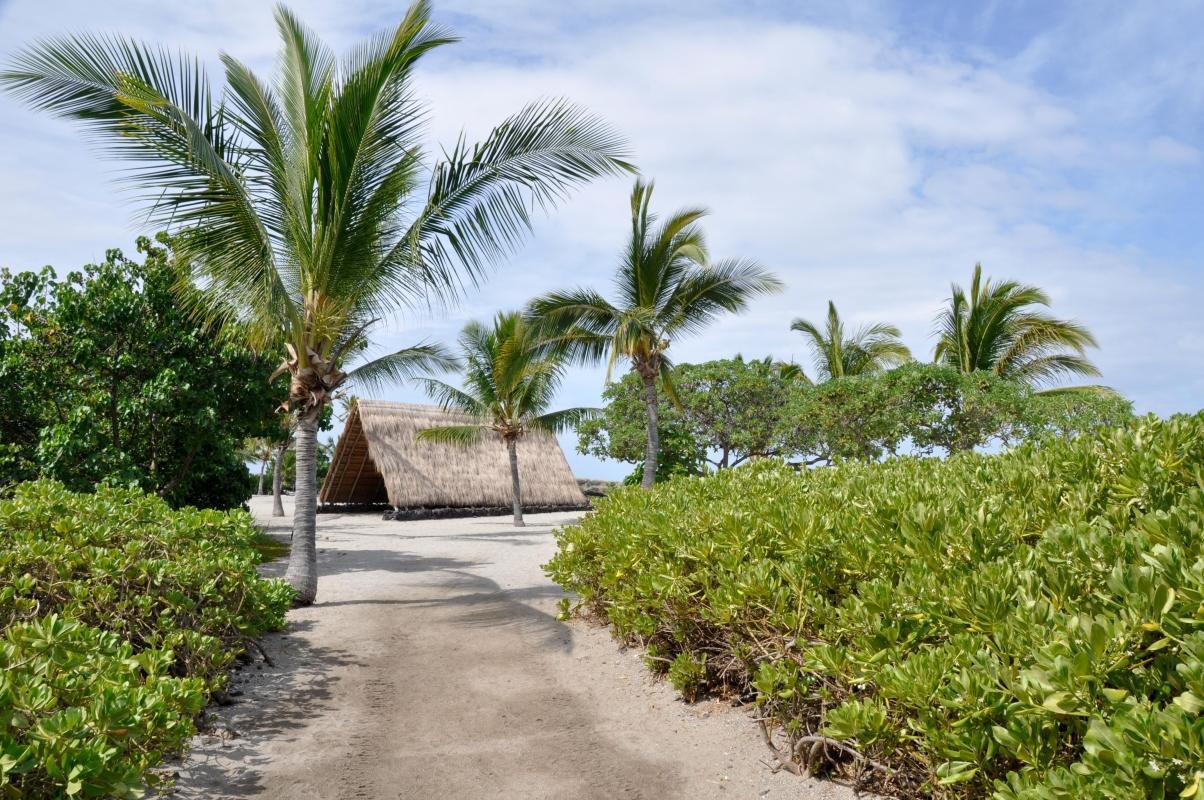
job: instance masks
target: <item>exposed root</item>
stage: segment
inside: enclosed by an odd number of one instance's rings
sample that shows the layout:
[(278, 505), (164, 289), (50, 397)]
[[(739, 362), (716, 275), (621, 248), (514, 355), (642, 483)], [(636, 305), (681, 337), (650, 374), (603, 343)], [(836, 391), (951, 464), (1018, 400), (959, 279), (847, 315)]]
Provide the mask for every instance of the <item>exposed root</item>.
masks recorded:
[(759, 718), (758, 723), (764, 741), (774, 758), (775, 763), (770, 768), (775, 773), (783, 769), (801, 777), (810, 777), (809, 773), (793, 761), (788, 755), (784, 755), (773, 742), (771, 734), (765, 720)]
[(818, 735), (808, 735), (799, 737), (794, 741), (791, 752), (784, 752), (774, 743), (772, 734), (765, 718), (757, 720), (764, 741), (774, 758), (775, 764), (770, 767), (772, 771), (776, 772), (783, 769), (796, 775), (809, 778), (817, 774), (818, 769), (830, 761), (827, 750), (831, 748), (852, 759), (861, 770), (870, 769), (888, 776), (894, 774), (894, 770), (887, 766), (866, 756), (850, 746), (838, 740)]
[(831, 747), (850, 757), (862, 767), (867, 767), (887, 775), (891, 775), (895, 772), (889, 767), (866, 756), (843, 742), (827, 737), (812, 735), (799, 737), (795, 742), (794, 749), (796, 757), (802, 748), (808, 744), (812, 745), (806, 760), (807, 765), (814, 763), (817, 758), (825, 754), (826, 748)]

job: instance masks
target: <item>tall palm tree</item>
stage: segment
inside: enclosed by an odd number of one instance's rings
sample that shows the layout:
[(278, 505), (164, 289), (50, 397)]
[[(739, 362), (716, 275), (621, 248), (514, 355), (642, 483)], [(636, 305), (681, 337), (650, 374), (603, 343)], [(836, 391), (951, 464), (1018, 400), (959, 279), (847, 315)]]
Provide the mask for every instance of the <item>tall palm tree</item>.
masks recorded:
[(225, 90), (215, 94), (199, 60), (118, 36), (79, 35), (44, 40), (19, 53), (0, 81), (36, 109), (82, 122), (108, 153), (127, 160), (123, 177), (140, 192), (150, 222), (178, 231), (186, 299), (210, 322), (263, 348), (283, 340), (286, 354), (280, 370), (290, 375), (289, 408), (295, 417), (297, 479), (293, 545), (287, 576), (304, 604), (316, 597), (315, 454), (318, 417), (337, 389), (352, 380), (371, 386), (426, 370), (440, 362), (440, 348), (426, 345), (380, 356), (350, 371), (349, 361), (365, 352), (373, 326), (408, 309), (448, 303), (523, 240), (534, 208), (550, 208), (574, 187), (597, 176), (627, 170), (621, 140), (597, 119), (562, 101), (535, 102), (503, 122), (476, 146), (461, 140), (431, 164), (421, 146), (426, 111), (412, 88), (413, 65), (426, 53), (455, 39), (431, 22), (428, 2), (417, 0), (397, 27), (364, 43), (341, 61), (284, 6), (274, 12), (283, 45), (275, 81), (265, 81), (232, 56), (223, 53)]
[(823, 328), (803, 318), (796, 318), (791, 325), (791, 330), (801, 332), (805, 335), (812, 350), (818, 381), (883, 371), (911, 359), (910, 351), (901, 340), (901, 333), (897, 327), (881, 323), (861, 327), (846, 336), (844, 323), (841, 319), (833, 302), (829, 300), (827, 317)]
[[(935, 324), (938, 339), (933, 361), (956, 367), (963, 372), (990, 371), (999, 376), (1035, 385), (1053, 382), (1066, 376), (1095, 376), (1100, 372), (1085, 356), (1086, 348), (1098, 346), (1096, 340), (1085, 327), (1073, 321), (1055, 318), (1040, 309), (1050, 305), (1050, 298), (1040, 288), (1011, 281), (994, 282), (983, 278), (981, 264), (975, 264), (969, 295), (954, 283), (948, 306), (937, 316)], [(1086, 387), (1097, 392), (1101, 387)]]
[(644, 383), (647, 420), (647, 444), (642, 485), (650, 489), (655, 479), (658, 448), (657, 380), (672, 397), (671, 363), (666, 353), (674, 338), (698, 332), (724, 312), (742, 312), (753, 297), (781, 290), (781, 281), (754, 262), (736, 258), (711, 263), (699, 222), (707, 213), (698, 207), (679, 210), (659, 225), (649, 208), (653, 185), (637, 180), (631, 195), (632, 228), (625, 255), (614, 277), (619, 299), (614, 304), (594, 290), (581, 288), (548, 294), (531, 302), (528, 314), (542, 325), (550, 339), (566, 346), (574, 356), (585, 362), (608, 360), (607, 381), (619, 359), (625, 358)]
[(556, 434), (573, 427), (594, 413), (595, 409), (575, 408), (558, 411), (547, 411), (563, 377), (565, 354), (541, 341), (532, 325), (519, 312), (502, 312), (496, 316), (491, 327), (472, 321), (465, 326), (459, 340), (465, 366), (463, 390), (433, 379), (425, 380), (428, 392), (446, 410), (464, 413), (473, 419), (461, 425), (435, 427), (421, 431), (418, 438), (462, 445), (475, 443), (486, 437), (495, 438), (507, 448), (511, 473), (514, 526), (524, 527), (522, 508), (517, 443), (528, 431), (537, 430)]

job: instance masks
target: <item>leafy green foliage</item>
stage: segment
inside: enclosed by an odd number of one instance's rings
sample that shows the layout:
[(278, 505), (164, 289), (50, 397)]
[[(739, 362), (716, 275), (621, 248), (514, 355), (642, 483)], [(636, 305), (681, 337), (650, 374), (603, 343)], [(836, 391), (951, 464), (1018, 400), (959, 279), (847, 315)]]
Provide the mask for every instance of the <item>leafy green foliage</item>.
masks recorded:
[(668, 668), (667, 675), (670, 682), (682, 695), (687, 702), (693, 702), (706, 687), (707, 673), (706, 654), (697, 655), (691, 652), (683, 651), (678, 653), (671, 663)]
[(49, 269), (39, 273), (0, 273), (0, 381), (4, 410), (0, 412), (0, 485), (40, 476), (52, 477), (79, 491), (98, 483), (132, 484), (162, 495), (174, 505), (227, 508), (240, 505), (251, 495), (252, 483), (238, 448), (244, 437), (274, 432), (273, 412), (284, 392), (266, 381), (267, 364), (246, 349), (220, 340), (187, 316), (172, 291), (175, 274), (168, 240), (161, 236), (156, 244), (142, 237), (137, 244), (144, 261), (127, 260), (119, 250), (108, 250), (105, 261), (57, 279)]
[[(579, 453), (600, 458), (632, 463), (643, 461), (647, 442), (647, 424), (645, 416), (645, 399), (642, 378), (633, 372), (624, 374), (619, 380), (607, 384), (602, 393), (603, 407), (600, 414), (591, 419), (585, 420), (577, 427)], [(658, 397), (658, 424), (660, 457), (673, 456), (674, 439), (683, 440), (687, 443), (689, 459), (701, 464), (703, 456), (693, 442), (680, 418), (678, 409), (663, 394)]]
[(195, 729), (193, 721), (211, 691), (221, 687), (233, 661), (251, 637), (281, 627), (293, 593), (283, 582), (260, 579), (255, 569), (261, 539), (245, 513), (170, 509), (163, 500), (135, 490), (100, 487), (95, 494), (73, 494), (60, 483), (45, 481), (19, 485), (0, 505), (0, 670), (0, 797), (137, 797), (141, 787), (156, 780), (149, 771), (168, 753), (179, 752)]
[[(663, 470), (658, 462), (658, 482), (674, 475), (700, 474), (707, 462), (719, 469), (740, 464), (752, 457), (775, 455), (812, 464), (829, 464), (839, 460), (873, 460), (902, 453), (943, 454), (997, 444), (1006, 445), (1050, 435), (1068, 437), (1123, 423), (1132, 417), (1130, 403), (1110, 392), (1037, 393), (1023, 384), (985, 372), (965, 373), (945, 365), (909, 363), (888, 371), (833, 379), (812, 386), (768, 359), (746, 361), (739, 357), (696, 364), (680, 364), (672, 370), (677, 402), (661, 396), (657, 410), (661, 458), (668, 462)], [(578, 427), (578, 451), (584, 454), (634, 463), (642, 462), (645, 443), (643, 386), (637, 375), (629, 375), (605, 388), (603, 413)]]
[[(746, 361), (738, 355), (732, 359), (679, 365), (671, 372), (675, 397), (659, 396), (658, 415), (661, 457), (674, 463), (667, 474), (701, 474), (701, 467), (708, 461), (717, 468), (735, 466), (755, 456), (771, 455), (777, 451), (775, 425), (796, 381), (770, 359)], [(644, 404), (643, 385), (634, 372), (607, 386), (602, 395), (607, 402), (602, 414), (578, 426), (579, 453), (634, 463), (643, 459), (645, 442), (645, 424), (641, 418)]]
[[(550, 575), (628, 639), (656, 646), (657, 657), (677, 665), (682, 685), (757, 691), (758, 701), (799, 760), (809, 757), (804, 737), (827, 736), (894, 770), (878, 788), (913, 797), (992, 797), (1003, 800), (1200, 796), (1204, 725), (1204, 426), (1203, 414), (1164, 421), (1149, 418), (1093, 435), (1028, 443), (997, 456), (963, 452), (944, 460), (901, 458), (798, 472), (772, 461), (661, 485), (652, 492), (617, 490), (578, 525), (558, 531), (559, 552), (546, 567)], [(706, 664), (706, 677), (692, 675), (686, 665)]]
[(966, 373), (945, 365), (909, 363), (887, 372), (832, 380), (813, 386), (796, 383), (785, 406), (779, 410), (776, 451), (812, 463), (829, 463), (843, 459), (872, 460), (901, 453), (946, 454), (991, 445), (1007, 445), (1047, 435), (1071, 436), (1126, 422), (1132, 415), (1130, 403), (1108, 391), (1041, 394), (1022, 383), (985, 372)]
[[(654, 483), (661, 483), (679, 476), (685, 477), (706, 474), (705, 458), (700, 452), (696, 441), (689, 433), (675, 426), (661, 428), (662, 433), (658, 440), (658, 455), (655, 466)], [(623, 478), (623, 484), (633, 486), (642, 485), (645, 476), (644, 459), (641, 458), (635, 462), (634, 470)]]
[(6, 718), (0, 725), (0, 795), (11, 797), (139, 797), (144, 784), (143, 775), (159, 763), (165, 753), (181, 751), (194, 730), (192, 719), (204, 706), (205, 694), (201, 680), (170, 675), (171, 651), (148, 649), (135, 656), (131, 646), (112, 634), (52, 614), (35, 622), (16, 624), (6, 629), (0, 642), (0, 661), (5, 667), (4, 687), (0, 692), (0, 707)]

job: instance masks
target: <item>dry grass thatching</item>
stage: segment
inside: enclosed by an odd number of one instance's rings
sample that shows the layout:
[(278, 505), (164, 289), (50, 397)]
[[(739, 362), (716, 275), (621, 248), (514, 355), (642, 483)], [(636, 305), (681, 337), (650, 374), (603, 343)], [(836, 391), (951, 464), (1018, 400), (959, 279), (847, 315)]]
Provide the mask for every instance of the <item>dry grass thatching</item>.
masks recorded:
[[(500, 439), (489, 437), (476, 445), (464, 446), (415, 441), (419, 431), (430, 427), (463, 424), (469, 419), (432, 406), (359, 400), (348, 419), (319, 494), (323, 504), (385, 504), (398, 508), (428, 507), (509, 506), (511, 502), (511, 482), (507, 451)], [(519, 441), (518, 453), (523, 505), (582, 507), (586, 503), (556, 439), (547, 433), (530, 432)]]

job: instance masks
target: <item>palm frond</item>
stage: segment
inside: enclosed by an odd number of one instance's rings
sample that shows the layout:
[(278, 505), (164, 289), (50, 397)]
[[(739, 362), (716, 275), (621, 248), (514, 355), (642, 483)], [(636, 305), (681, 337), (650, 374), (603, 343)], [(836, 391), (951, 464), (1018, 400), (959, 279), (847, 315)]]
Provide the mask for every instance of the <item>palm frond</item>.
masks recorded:
[(276, 320), (289, 315), (289, 292), (276, 265), (274, 233), (280, 232), (279, 209), (254, 192), (256, 183), (246, 175), (256, 165), (248, 150), (232, 142), (232, 124), (223, 105), (215, 102), (200, 61), (122, 37), (81, 35), (42, 41), (20, 53), (0, 81), (34, 108), (81, 122), (106, 153), (131, 164), (119, 178), (138, 191), (149, 221), (167, 228), (183, 228), (174, 245), (178, 257), (195, 268), (194, 276), (213, 300), (195, 310), (213, 306), (217, 314), (207, 316), (216, 324), (231, 322), (243, 325), (262, 344), (271, 339)]
[(583, 422), (594, 418), (600, 413), (600, 409), (583, 407), (578, 407), (548, 413), (529, 419), (526, 423), (528, 427), (557, 434), (574, 430)]
[(911, 359), (910, 352), (900, 339), (901, 333), (897, 327), (884, 323), (876, 323), (864, 326), (846, 336), (845, 327), (833, 302), (829, 300), (824, 329), (801, 317), (794, 320), (790, 329), (804, 333), (812, 351), (817, 377), (821, 381), (835, 378), (873, 373), (887, 369)]
[(1069, 377), (1084, 376), (1097, 376), (1101, 374), (1096, 366), (1084, 357), (1067, 353), (1062, 353), (1032, 358), (1018, 365), (1009, 376), (1035, 385), (1040, 385)]
[(384, 261), (392, 269), (409, 271), (419, 267), (433, 291), (443, 298), (455, 297), (464, 287), (464, 280), (475, 286), (489, 266), (512, 252), (528, 232), (534, 210), (549, 210), (566, 197), (571, 189), (597, 177), (631, 171), (623, 139), (599, 119), (560, 99), (531, 104), (499, 125), (480, 144), (470, 145), (462, 138), (433, 169), (426, 206)]
[(1049, 296), (1040, 288), (1011, 281), (994, 281), (983, 278), (981, 265), (975, 265), (969, 295), (955, 284), (948, 305), (938, 316), (935, 325), (938, 341), (934, 355), (936, 361), (952, 365), (963, 371), (983, 370), (1036, 385), (1072, 376), (1099, 375), (1098, 369), (1085, 356), (1086, 348), (1098, 346), (1094, 336), (1083, 326), (1073, 321), (1055, 318), (1041, 309), (1050, 305)]
[(487, 405), (477, 398), (460, 389), (438, 380), (428, 378), (417, 381), (422, 385), (428, 396), (438, 404), (444, 411), (456, 411), (481, 417), (485, 417), (489, 411)]
[(369, 391), (379, 390), (388, 385), (401, 383), (432, 372), (445, 372), (457, 369), (459, 362), (443, 345), (436, 343), (422, 343), (374, 359), (351, 370), (347, 376), (347, 380)]
[(663, 304), (660, 323), (665, 333), (696, 333), (712, 322), (721, 313), (736, 313), (745, 309), (754, 297), (780, 292), (783, 287), (782, 282), (756, 262), (748, 259), (726, 259), (703, 268), (696, 269), (678, 279), (671, 294)]
[(418, 432), (415, 438), (419, 441), (424, 441), (464, 447), (477, 444), (492, 432), (487, 425), (476, 425), (444, 426), (424, 429)]

